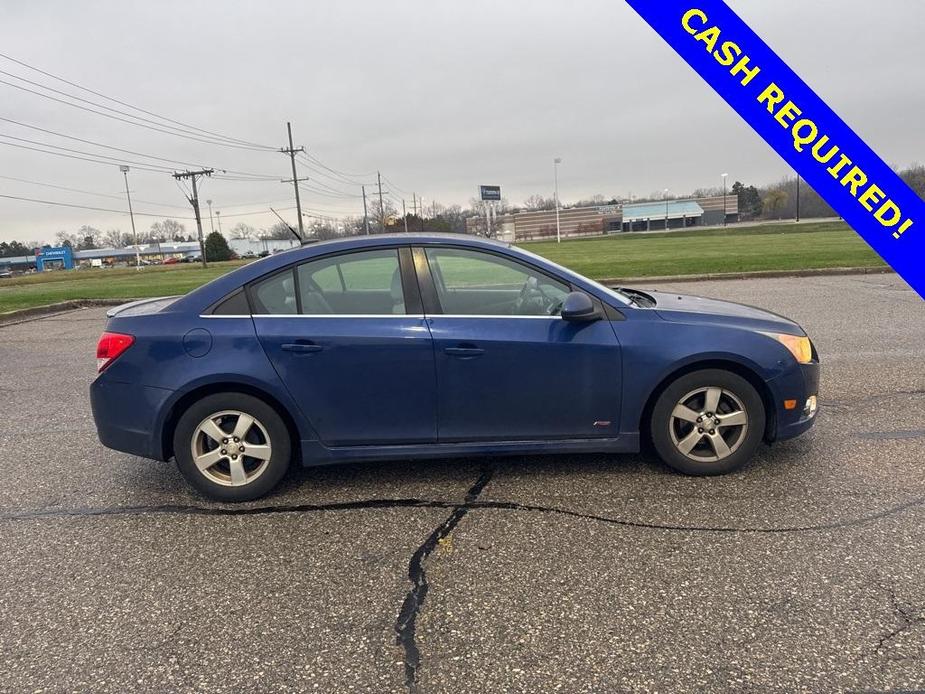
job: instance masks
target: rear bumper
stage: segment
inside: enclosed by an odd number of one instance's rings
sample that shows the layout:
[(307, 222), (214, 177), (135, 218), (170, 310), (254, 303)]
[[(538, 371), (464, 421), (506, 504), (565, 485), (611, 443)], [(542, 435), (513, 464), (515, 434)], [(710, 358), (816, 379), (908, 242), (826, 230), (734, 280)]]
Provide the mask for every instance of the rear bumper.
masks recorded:
[[(771, 440), (784, 440), (796, 437), (804, 433), (813, 426), (818, 415), (818, 408), (811, 413), (804, 411), (804, 407), (811, 396), (818, 396), (820, 377), (820, 365), (817, 360), (807, 364), (798, 365), (768, 383), (776, 400), (776, 428)], [(790, 410), (785, 409), (784, 400), (797, 400), (797, 408)]]
[(158, 415), (172, 394), (170, 390), (111, 381), (103, 376), (92, 383), (90, 389), (91, 407), (99, 439), (104, 446), (123, 452), (147, 458), (160, 459), (162, 449), (157, 421)]

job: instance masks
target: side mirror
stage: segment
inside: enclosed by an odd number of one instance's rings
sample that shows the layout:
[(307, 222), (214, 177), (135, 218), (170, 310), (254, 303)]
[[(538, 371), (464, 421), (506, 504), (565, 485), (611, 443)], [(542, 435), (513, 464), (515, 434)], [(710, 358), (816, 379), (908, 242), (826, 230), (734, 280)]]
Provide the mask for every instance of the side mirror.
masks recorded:
[(562, 305), (560, 316), (565, 320), (575, 322), (589, 322), (598, 320), (602, 318), (601, 312), (595, 306), (590, 296), (584, 292), (578, 291), (573, 291), (567, 295)]

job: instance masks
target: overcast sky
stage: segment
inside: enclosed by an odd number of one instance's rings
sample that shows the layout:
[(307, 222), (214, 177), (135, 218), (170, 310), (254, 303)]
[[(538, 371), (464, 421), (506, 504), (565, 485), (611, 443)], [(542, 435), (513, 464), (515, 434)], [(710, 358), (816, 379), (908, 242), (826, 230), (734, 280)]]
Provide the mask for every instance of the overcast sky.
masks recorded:
[[(5, 0), (0, 7), (0, 52), (102, 93), (178, 121), (262, 145), (284, 146), (286, 120), (292, 120), (296, 145), (354, 182), (373, 182), (380, 168), (391, 197), (466, 204), (480, 183), (503, 185), (505, 197), (517, 204), (532, 193), (552, 194), (552, 158), (561, 156), (560, 193), (564, 202), (599, 193), (609, 196), (641, 195), (666, 188), (678, 193), (721, 184), (720, 172), (750, 183), (767, 183), (789, 174), (786, 164), (621, 0), (550, 2), (545, 0), (259, 1), (250, 2)], [(862, 0), (733, 0), (733, 8), (888, 162), (902, 166), (925, 160), (925, 56), (923, 0), (882, 0), (875, 7)], [(0, 83), (0, 118), (150, 155), (236, 171), (289, 177), (289, 160), (278, 152), (222, 147), (163, 134), (91, 114)], [(0, 145), (0, 194), (122, 210), (123, 183), (119, 168)], [(73, 232), (82, 224), (130, 231), (128, 215), (40, 205), (0, 198), (0, 240), (51, 240), (59, 229)], [(292, 207), (292, 188), (276, 181), (209, 180), (200, 194), (222, 212), (224, 231), (240, 220), (262, 228), (275, 222), (266, 205)], [(135, 169), (129, 175), (137, 212), (177, 217), (194, 231), (184, 197), (169, 174)], [(362, 212), (358, 186), (304, 167), (299, 172), (340, 193), (304, 192), (304, 207), (337, 216)], [(113, 156), (121, 154), (0, 120), (0, 134)], [(0, 57), (0, 70), (96, 101), (101, 100)], [(101, 194), (79, 193), (10, 180), (4, 176)], [(145, 229), (157, 218), (138, 216), (136, 224)], [(0, 73), (0, 80), (40, 89)], [(173, 164), (124, 155), (138, 162)], [(295, 212), (282, 210), (294, 224)]]

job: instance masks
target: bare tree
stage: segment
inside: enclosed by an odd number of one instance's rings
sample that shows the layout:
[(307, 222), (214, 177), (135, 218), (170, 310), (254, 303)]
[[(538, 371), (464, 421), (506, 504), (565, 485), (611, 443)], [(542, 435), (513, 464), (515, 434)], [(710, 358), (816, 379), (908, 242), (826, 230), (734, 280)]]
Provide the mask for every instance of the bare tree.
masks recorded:
[(535, 194), (528, 197), (525, 201), (524, 205), (525, 209), (538, 211), (543, 210), (553, 210), (556, 206), (555, 197), (545, 197), (541, 195)]
[(254, 227), (242, 222), (238, 222), (230, 231), (232, 239), (253, 239), (256, 235), (257, 231)]
[(269, 239), (280, 240), (294, 239), (289, 225), (284, 222), (280, 221), (263, 231), (262, 235)]
[(111, 228), (101, 235), (100, 241), (107, 247), (114, 248), (119, 248), (123, 247), (124, 243), (123, 233), (119, 229)]
[(168, 218), (162, 221), (152, 223), (150, 230), (151, 240), (158, 241), (178, 240), (182, 241), (185, 235), (185, 226), (181, 223), (173, 219)]

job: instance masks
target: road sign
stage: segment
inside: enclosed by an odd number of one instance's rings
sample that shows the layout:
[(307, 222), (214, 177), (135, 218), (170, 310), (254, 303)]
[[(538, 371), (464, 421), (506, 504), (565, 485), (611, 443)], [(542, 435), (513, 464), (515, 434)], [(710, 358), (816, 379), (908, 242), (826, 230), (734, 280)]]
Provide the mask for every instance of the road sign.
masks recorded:
[(501, 193), (501, 186), (482, 185), (479, 187), (480, 195), (480, 199), (483, 201), (501, 201), (502, 198)]

